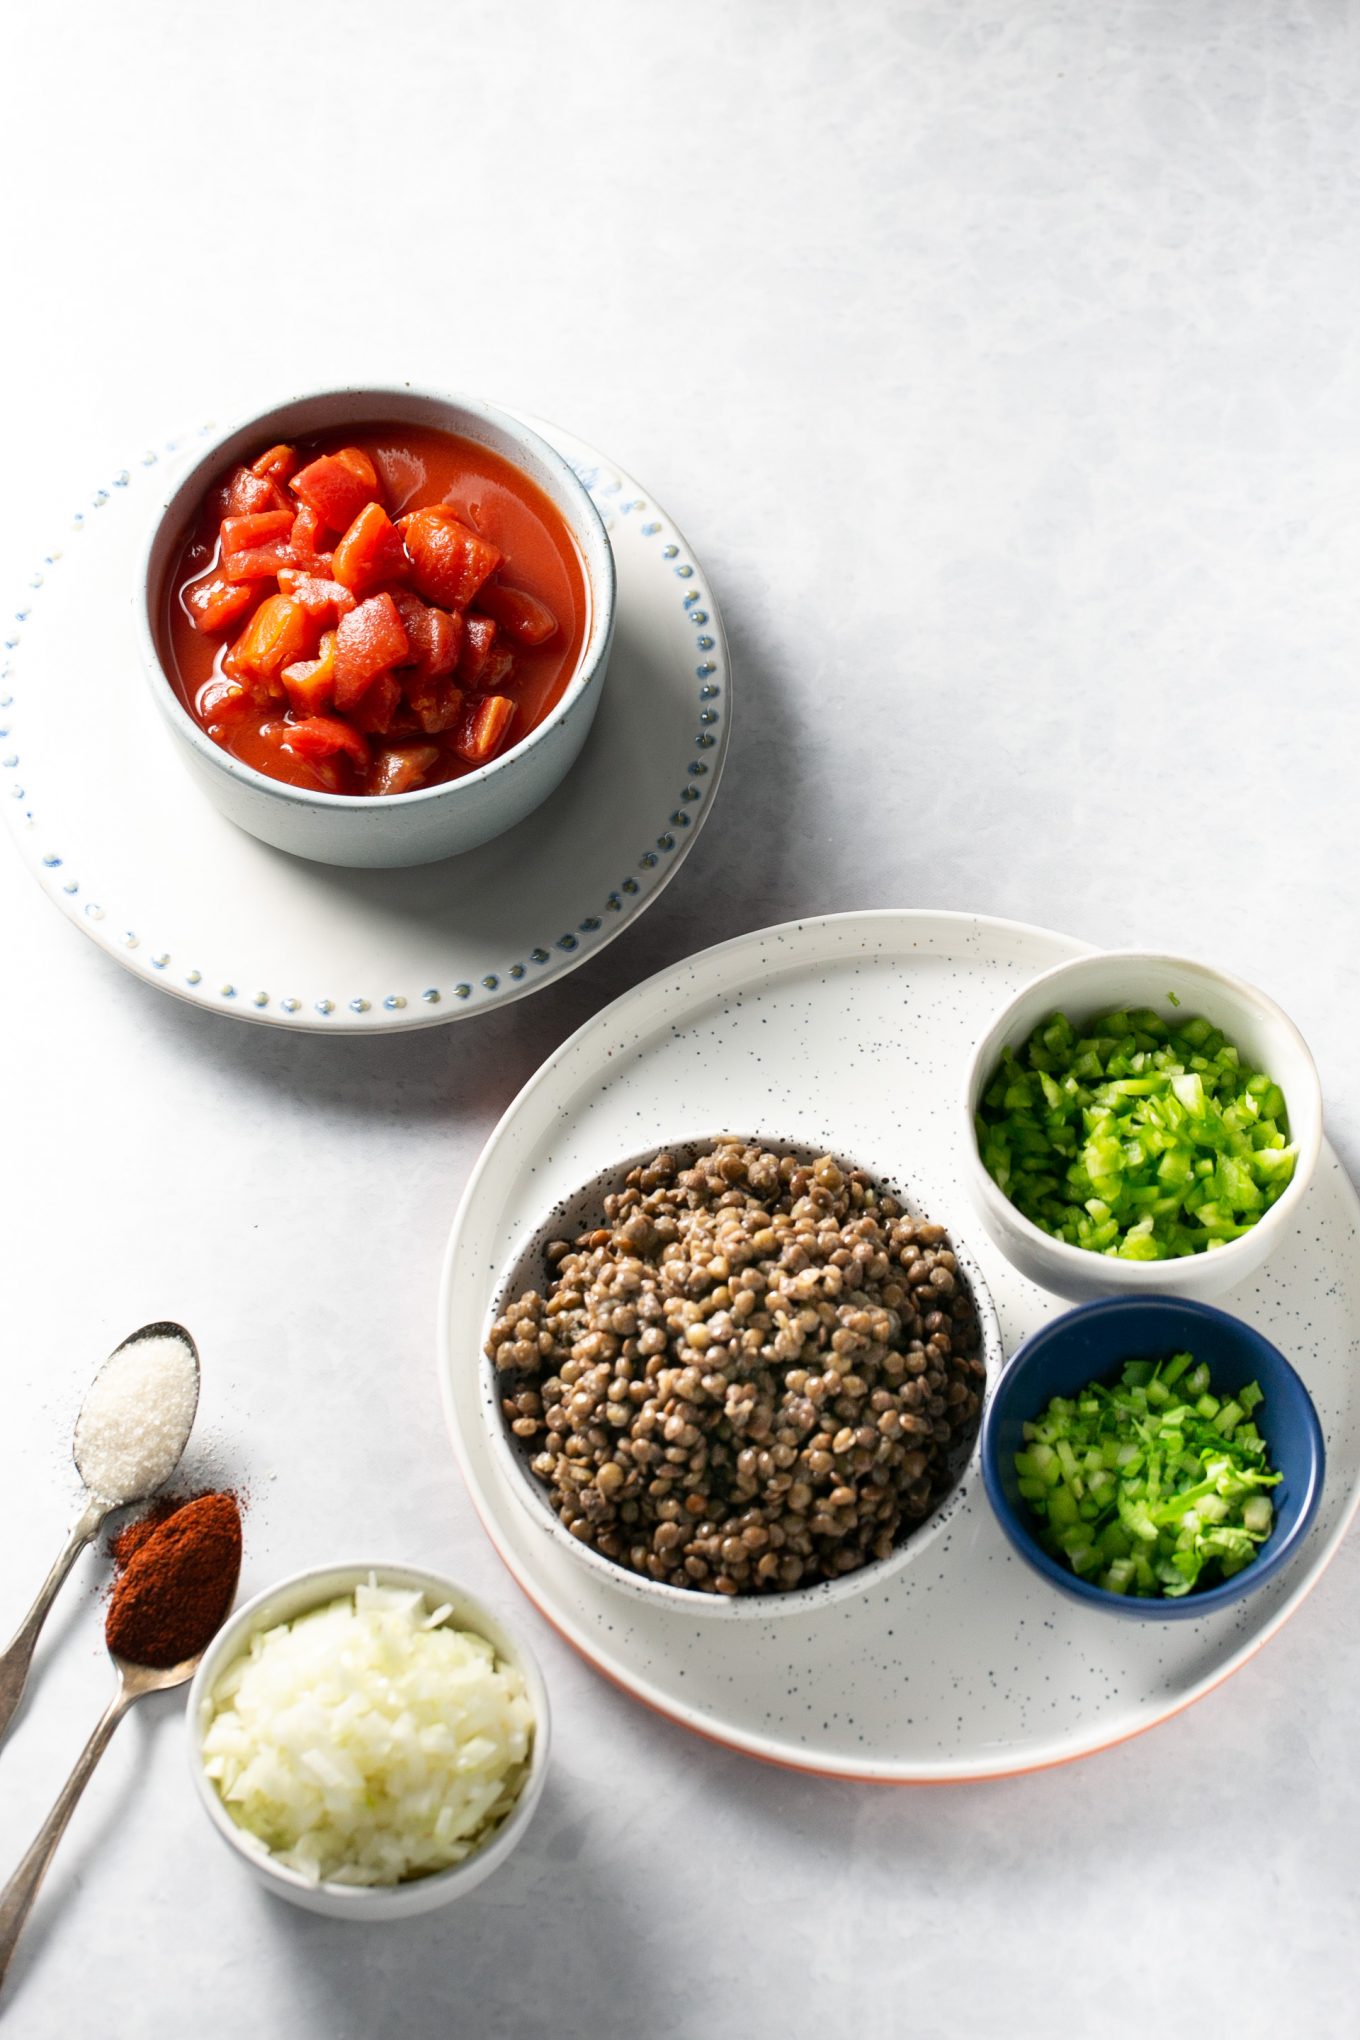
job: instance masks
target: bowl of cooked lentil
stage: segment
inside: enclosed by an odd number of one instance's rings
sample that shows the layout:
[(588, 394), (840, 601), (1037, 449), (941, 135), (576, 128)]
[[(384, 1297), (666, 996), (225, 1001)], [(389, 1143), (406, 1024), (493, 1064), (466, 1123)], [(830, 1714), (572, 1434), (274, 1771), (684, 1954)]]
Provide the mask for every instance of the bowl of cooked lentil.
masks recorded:
[(481, 1397), (492, 1450), (508, 1486), (538, 1526), (598, 1577), (633, 1594), (695, 1615), (744, 1616), (802, 1612), (865, 1592), (916, 1558), (956, 1510), (975, 1459), (983, 1399), (1004, 1362), (999, 1326), (981, 1273), (942, 1226), (917, 1212), (884, 1180), (821, 1148), (766, 1136), (712, 1135), (652, 1147), (601, 1170), (533, 1227), (510, 1258), (486, 1324)]

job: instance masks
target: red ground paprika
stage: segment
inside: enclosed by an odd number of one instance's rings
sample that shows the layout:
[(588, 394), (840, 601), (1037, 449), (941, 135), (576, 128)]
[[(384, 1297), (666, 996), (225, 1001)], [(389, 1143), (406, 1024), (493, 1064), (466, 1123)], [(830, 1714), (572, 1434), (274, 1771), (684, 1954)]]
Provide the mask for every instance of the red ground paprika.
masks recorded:
[(133, 1555), (162, 1524), (191, 1501), (200, 1498), (196, 1493), (159, 1497), (145, 1512), (122, 1525), (109, 1541), (108, 1549), (118, 1574), (125, 1570)]
[(212, 1492), (187, 1503), (153, 1528), (131, 1551), (112, 1593), (106, 1621), (106, 1642), (115, 1655), (141, 1665), (164, 1669), (195, 1657), (206, 1647), (230, 1608), (238, 1581), (242, 1548), (240, 1510), (233, 1494)]

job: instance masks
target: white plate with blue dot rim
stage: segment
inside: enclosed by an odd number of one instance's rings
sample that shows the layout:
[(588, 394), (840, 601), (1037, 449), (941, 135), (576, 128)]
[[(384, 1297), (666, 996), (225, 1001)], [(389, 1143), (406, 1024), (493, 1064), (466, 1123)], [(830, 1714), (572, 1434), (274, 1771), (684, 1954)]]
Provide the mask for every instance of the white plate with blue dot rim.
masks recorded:
[(888, 1583), (815, 1612), (730, 1622), (651, 1606), (572, 1561), (507, 1490), (487, 1443), (477, 1358), (499, 1271), (534, 1220), (613, 1159), (702, 1126), (772, 1131), (846, 1155), (893, 1181), (976, 1255), (997, 1307), (1007, 1351), (1064, 1305), (1019, 1276), (992, 1248), (971, 1210), (958, 1155), (959, 1091), (971, 1046), (1000, 1004), (1036, 974), (1085, 951), (1087, 944), (1037, 928), (953, 912), (881, 911), (830, 916), (763, 930), (703, 952), (628, 991), (560, 1047), (514, 1101), (490, 1140), (464, 1195), (449, 1241), (440, 1309), (440, 1379), (458, 1461), (484, 1527), (518, 1583), (566, 1639), (612, 1681), (672, 1719), (747, 1754), (823, 1774), (890, 1783), (955, 1782), (1008, 1775), (1092, 1754), (1166, 1720), (1234, 1672), (1275, 1633), (1318, 1578), (1356, 1512), (1360, 1489), (1360, 1199), (1327, 1146), (1295, 1232), (1223, 1305), (1260, 1326), (1304, 1375), (1324, 1425), (1329, 1463), (1318, 1519), (1294, 1562), (1260, 1590), (1207, 1620), (1160, 1624), (1107, 1617), (1059, 1594), (1014, 1555), (990, 1512), (980, 1478), (972, 1478), (944, 1533)]
[(514, 831), (459, 859), (406, 871), (343, 871), (287, 856), (236, 829), (203, 798), (177, 759), (149, 699), (130, 632), (140, 544), (165, 492), (166, 468), (189, 460), (198, 434), (148, 453), (91, 496), (24, 586), (0, 659), (0, 808), (26, 864), (68, 920), (144, 981), (206, 1008), (252, 1021), (317, 1032), (380, 1033), (434, 1024), (497, 1007), (560, 978), (602, 947), (655, 898), (683, 861), (712, 806), (727, 748), (731, 688), (723, 626), (706, 575), (675, 525), (627, 473), (558, 427), (530, 420), (576, 468), (608, 527), (618, 570), (618, 613), (612, 662), (596, 720), (579, 761), (549, 800)]

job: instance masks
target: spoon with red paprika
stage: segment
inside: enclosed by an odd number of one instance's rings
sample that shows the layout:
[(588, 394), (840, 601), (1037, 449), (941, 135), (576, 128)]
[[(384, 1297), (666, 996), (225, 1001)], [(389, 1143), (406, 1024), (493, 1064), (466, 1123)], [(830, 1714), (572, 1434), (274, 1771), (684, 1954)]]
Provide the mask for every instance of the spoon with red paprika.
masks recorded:
[(203, 1494), (167, 1517), (136, 1547), (113, 1590), (105, 1625), (106, 1642), (120, 1683), (43, 1826), (0, 1897), (0, 1979), (2, 1983), (40, 1885), (85, 1786), (125, 1712), (145, 1695), (184, 1685), (189, 1680), (234, 1600), (241, 1560), (241, 1525), (238, 1504), (231, 1494)]

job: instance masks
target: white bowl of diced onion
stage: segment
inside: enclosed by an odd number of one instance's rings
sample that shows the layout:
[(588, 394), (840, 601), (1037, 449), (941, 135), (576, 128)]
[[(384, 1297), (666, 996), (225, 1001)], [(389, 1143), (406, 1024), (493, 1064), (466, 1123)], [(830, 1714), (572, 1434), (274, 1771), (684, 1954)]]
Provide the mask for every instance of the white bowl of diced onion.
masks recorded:
[(201, 1800), (215, 1828), (268, 1889), (308, 1911), (369, 1922), (404, 1918), (450, 1903), (483, 1881), (514, 1849), (531, 1819), (545, 1782), (550, 1736), (549, 1696), (529, 1647), (498, 1617), (449, 1578), (416, 1567), (351, 1562), (291, 1575), (235, 1612), (204, 1655), (188, 1696), (190, 1765)]

